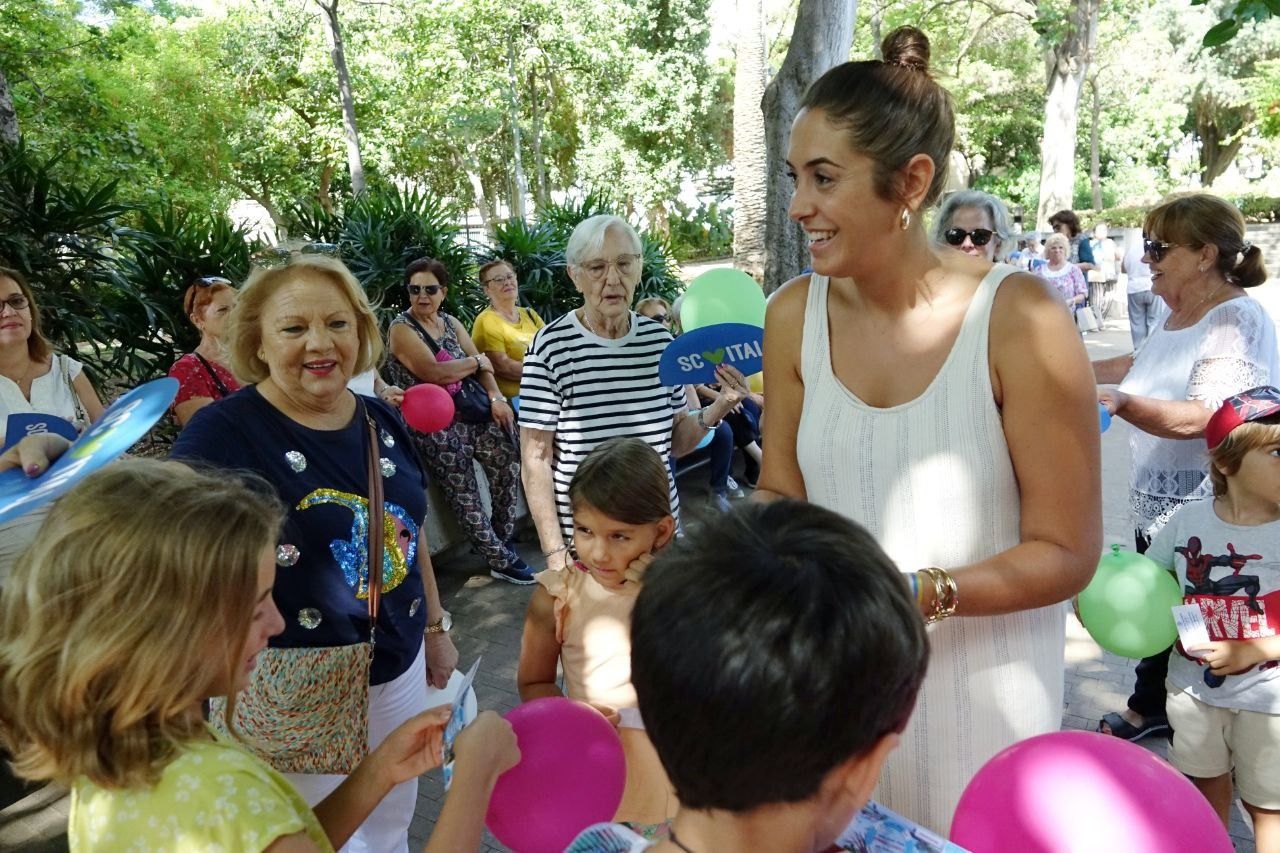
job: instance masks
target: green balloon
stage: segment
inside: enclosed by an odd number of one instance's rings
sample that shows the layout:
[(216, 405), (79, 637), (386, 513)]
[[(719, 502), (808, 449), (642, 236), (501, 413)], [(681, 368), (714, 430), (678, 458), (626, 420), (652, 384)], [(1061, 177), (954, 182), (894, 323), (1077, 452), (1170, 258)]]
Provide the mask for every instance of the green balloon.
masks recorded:
[(720, 268), (707, 271), (696, 277), (687, 287), (680, 308), (681, 328), (687, 332), (703, 327), (725, 323), (741, 323), (763, 328), (766, 304), (762, 288), (747, 273), (731, 268)]
[(1173, 575), (1150, 558), (1121, 550), (1119, 545), (1112, 545), (1112, 552), (1102, 557), (1092, 581), (1078, 597), (1078, 608), (1083, 625), (1096, 642), (1106, 650), (1128, 658), (1145, 658), (1172, 646), (1178, 635), (1171, 608), (1184, 602), (1182, 593)]

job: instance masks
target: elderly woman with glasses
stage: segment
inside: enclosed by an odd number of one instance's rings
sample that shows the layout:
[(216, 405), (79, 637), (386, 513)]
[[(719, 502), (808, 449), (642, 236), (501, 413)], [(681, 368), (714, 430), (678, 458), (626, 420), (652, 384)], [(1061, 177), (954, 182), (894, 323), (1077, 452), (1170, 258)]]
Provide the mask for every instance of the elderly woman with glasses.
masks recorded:
[(227, 356), (222, 342), (227, 319), (236, 301), (237, 291), (230, 280), (216, 276), (205, 276), (195, 280), (186, 290), (183, 301), (184, 313), (200, 333), (200, 341), (194, 350), (178, 359), (169, 370), (169, 375), (180, 383), (173, 405), (174, 416), (183, 428), (198, 410), (239, 390), (240, 385), (225, 364)]
[[(569, 277), (583, 297), (583, 305), (550, 323), (537, 333), (526, 356), (521, 384), (520, 431), (525, 492), (549, 569), (569, 566), (573, 526), (567, 487), (581, 460), (600, 443), (612, 437), (641, 437), (667, 462), (696, 446), (749, 391), (741, 372), (722, 364), (716, 375), (724, 390), (719, 400), (692, 416), (688, 412), (684, 387), (663, 385), (658, 376), (659, 359), (673, 337), (662, 324), (632, 311), (632, 301), (642, 273), (642, 245), (638, 234), (625, 220), (613, 215), (597, 215), (579, 223), (569, 238), (565, 251)], [(673, 477), (670, 483), (671, 511), (678, 521), (679, 503)]]
[[(388, 334), (393, 358), (388, 364), (388, 375), (395, 384), (405, 388), (424, 383), (440, 384), (460, 403), (466, 390), (462, 384), (469, 379), (478, 382), (487, 398), (487, 410), (470, 414), (460, 406), (451, 426), (432, 434), (411, 431), (422, 459), (442, 491), (464, 532), (488, 565), (491, 577), (521, 586), (534, 583), (530, 569), (513, 548), (520, 467), (519, 452), (514, 439), (514, 414), (495, 381), (493, 363), (480, 352), (460, 320), (440, 310), (447, 295), (450, 274), (439, 260), (424, 257), (409, 264), (404, 275), (411, 306), (393, 320)], [(492, 511), (485, 513), (474, 463), (479, 462), (488, 481)]]
[(933, 239), (938, 245), (948, 245), (968, 254), (992, 262), (1003, 261), (1013, 246), (1013, 236), (1006, 207), (1000, 200), (993, 196), (977, 190), (964, 190), (952, 194), (944, 200), (934, 220)]
[(476, 347), (490, 359), (499, 389), (508, 400), (518, 396), (523, 369), (524, 356), (535, 333), (546, 324), (532, 308), (518, 306), (519, 284), (514, 268), (506, 260), (495, 260), (481, 266), (478, 276), (491, 305), (476, 316), (471, 332), (472, 339)]
[[(1213, 195), (1198, 193), (1172, 197), (1145, 215), (1143, 261), (1149, 266), (1153, 293), (1163, 301), (1149, 335), (1135, 353), (1094, 362), (1099, 401), (1114, 415), (1130, 422), (1130, 504), (1137, 550), (1141, 553), (1180, 505), (1213, 497), (1202, 438), (1208, 420), (1224, 399), (1251, 388), (1280, 382), (1280, 359), (1274, 321), (1246, 289), (1261, 285), (1267, 277), (1260, 249), (1246, 241), (1244, 218), (1233, 205)], [(1168, 729), (1165, 686), (1169, 649), (1137, 664), (1135, 688), (1124, 711), (1104, 715), (1098, 730), (1132, 741)]]
[[(369, 503), (379, 482), (384, 500), (382, 578), (368, 697), (368, 746), (374, 750), (399, 724), (428, 707), (428, 685), (445, 688), (459, 658), (448, 634), (452, 619), (443, 610), (422, 526), (427, 513), (426, 476), (397, 410), (386, 402), (349, 391), (348, 380), (377, 362), (383, 349), (377, 318), (361, 285), (339, 260), (317, 254), (298, 254), (279, 267), (255, 270), (244, 286), (229, 319), (227, 346), (234, 373), (249, 384), (237, 393), (197, 412), (176, 440), (173, 457), (231, 471), (248, 471), (266, 481), (288, 510), (275, 550), (273, 599), (284, 621), (284, 631), (269, 641), (272, 648), (303, 649), (351, 646), (369, 642), (372, 627), (369, 610)], [(417, 801), (417, 778), (396, 785), (352, 836), (352, 850), (403, 850)], [(289, 780), (311, 806), (325, 799), (346, 777), (330, 773), (288, 773)], [(322, 731), (291, 731), (299, 749), (323, 750), (328, 744)], [(323, 678), (319, 670), (302, 663), (296, 684), (307, 685)]]

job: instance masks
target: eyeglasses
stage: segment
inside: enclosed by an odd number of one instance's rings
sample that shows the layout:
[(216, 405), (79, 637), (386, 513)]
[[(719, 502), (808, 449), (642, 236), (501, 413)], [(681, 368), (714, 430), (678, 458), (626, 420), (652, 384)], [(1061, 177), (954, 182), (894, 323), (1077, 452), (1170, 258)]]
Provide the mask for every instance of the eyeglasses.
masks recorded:
[(950, 228), (944, 232), (944, 238), (949, 245), (954, 246), (962, 245), (966, 237), (970, 238), (974, 246), (986, 246), (995, 234), (992, 230), (980, 228), (969, 231), (959, 228)]
[(15, 313), (20, 312), (28, 308), (30, 304), (28, 298), (20, 293), (18, 293), (0, 301), (0, 311), (4, 310), (2, 306), (7, 306), (13, 309)]
[(590, 261), (579, 266), (592, 281), (602, 281), (607, 275), (610, 266), (615, 267), (622, 278), (629, 278), (634, 272), (638, 271), (642, 255), (634, 254), (620, 256), (613, 261), (601, 259)]
[(219, 276), (206, 276), (198, 279), (194, 282), (195, 286), (202, 287), (209, 287), (215, 285), (221, 285), (234, 286), (230, 280)]
[(317, 254), (340, 259), (340, 248), (337, 244), (320, 242), (311, 242), (296, 248), (280, 246), (269, 247), (254, 253), (251, 259), (254, 265), (263, 268), (272, 268), (287, 265), (293, 257), (298, 255)]
[(1167, 243), (1153, 239), (1144, 236), (1143, 243), (1144, 252), (1157, 262), (1161, 261), (1170, 249), (1180, 246), (1187, 246), (1187, 244)]
[(504, 284), (516, 281), (516, 276), (512, 273), (508, 273), (504, 275), (492, 277), (481, 283), (486, 286), (496, 284)]
[(429, 296), (433, 296), (445, 289), (445, 285), (417, 285), (411, 284), (407, 286), (408, 291), (411, 296), (418, 296), (421, 292)]
[(671, 318), (667, 314), (662, 314), (654, 315), (650, 318), (664, 325), (669, 323)]

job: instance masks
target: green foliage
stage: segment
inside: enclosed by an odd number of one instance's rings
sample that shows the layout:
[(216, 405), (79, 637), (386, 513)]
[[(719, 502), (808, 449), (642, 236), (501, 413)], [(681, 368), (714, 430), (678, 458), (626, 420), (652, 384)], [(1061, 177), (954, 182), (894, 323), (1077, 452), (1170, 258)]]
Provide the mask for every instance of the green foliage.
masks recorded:
[(39, 157), (24, 146), (0, 151), (0, 263), (21, 271), (32, 283), (47, 333), (56, 348), (85, 360), (91, 376), (100, 387), (105, 379), (122, 376), (134, 380), (153, 375), (152, 361), (163, 359), (172, 350), (164, 335), (173, 328), (167, 305), (123, 275), (116, 258), (135, 249), (119, 222), (129, 208), (116, 200), (116, 181), (94, 183), (82, 189), (62, 182), (55, 173), (56, 161)]
[(732, 208), (722, 207), (718, 203), (702, 204), (695, 211), (677, 200), (669, 221), (669, 242), (672, 252), (677, 259), (683, 261), (726, 256), (732, 254), (733, 236), (733, 225)]
[[(1155, 205), (1119, 206), (1096, 211), (1085, 209), (1076, 210), (1083, 224), (1088, 225), (1104, 222), (1113, 227), (1141, 227), (1147, 212)], [(1226, 199), (1239, 208), (1247, 223), (1259, 223), (1280, 222), (1280, 198), (1256, 195), (1244, 195)]]
[[(1229, 42), (1239, 34), (1243, 26), (1250, 22), (1261, 24), (1275, 17), (1280, 17), (1280, 0), (1237, 0), (1224, 10), (1222, 19), (1207, 30), (1202, 37), (1202, 45), (1207, 48), (1217, 48)], [(1192, 0), (1192, 5), (1205, 5), (1210, 0)]]
[(474, 260), (469, 250), (458, 241), (460, 213), (451, 203), (416, 189), (376, 188), (354, 200), (347, 213), (338, 244), (345, 262), (364, 287), (385, 325), (404, 305), (404, 269), (411, 260), (431, 256), (444, 265), (451, 279), (444, 310), (469, 323), (484, 306), (484, 299), (473, 284)]

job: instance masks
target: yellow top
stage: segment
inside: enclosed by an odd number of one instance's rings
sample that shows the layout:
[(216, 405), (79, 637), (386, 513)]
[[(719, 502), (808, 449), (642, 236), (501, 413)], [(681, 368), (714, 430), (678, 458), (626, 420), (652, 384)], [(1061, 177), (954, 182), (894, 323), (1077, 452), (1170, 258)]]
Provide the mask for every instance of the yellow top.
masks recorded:
[[(630, 682), (630, 656), (629, 623), (637, 589), (633, 583), (615, 591), (601, 585), (585, 571), (571, 568), (546, 570), (534, 576), (553, 597), (556, 639), (561, 645), (560, 657), (566, 694), (571, 699), (623, 709), (638, 707), (635, 692)], [(674, 817), (679, 804), (649, 738), (642, 729), (623, 727), (619, 731), (626, 761), (626, 787), (614, 820), (643, 824), (657, 824)]]
[[(514, 360), (522, 362), (526, 352), (536, 332), (546, 324), (531, 308), (517, 306), (520, 323), (513, 324), (493, 308), (487, 308), (476, 317), (471, 333), (473, 341), (480, 352), (500, 352)], [(497, 377), (497, 383), (502, 393), (509, 399), (520, 394), (520, 382)]]

